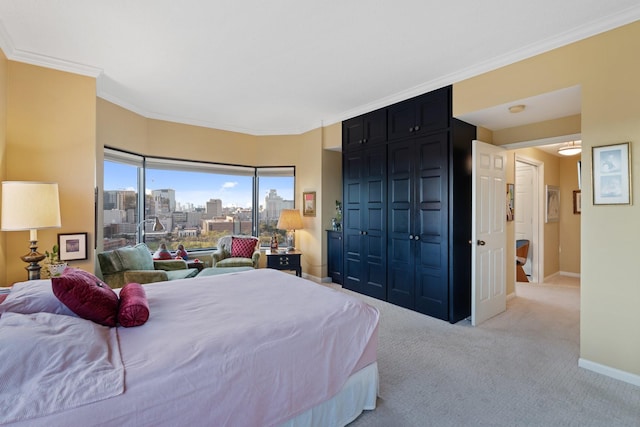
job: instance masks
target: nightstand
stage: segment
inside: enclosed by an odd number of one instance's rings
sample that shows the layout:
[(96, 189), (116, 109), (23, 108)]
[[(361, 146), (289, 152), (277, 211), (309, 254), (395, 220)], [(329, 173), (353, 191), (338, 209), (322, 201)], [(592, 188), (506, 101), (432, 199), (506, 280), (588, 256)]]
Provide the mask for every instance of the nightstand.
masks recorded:
[(204, 267), (204, 263), (200, 262), (190, 261), (188, 259), (187, 264), (187, 268), (194, 268), (198, 269), (198, 272), (202, 271)]
[(294, 251), (282, 253), (271, 252), (271, 250), (266, 250), (267, 262), (267, 268), (270, 268), (280, 270), (293, 270), (296, 272), (296, 276), (302, 277), (301, 262), (301, 252), (297, 251)]

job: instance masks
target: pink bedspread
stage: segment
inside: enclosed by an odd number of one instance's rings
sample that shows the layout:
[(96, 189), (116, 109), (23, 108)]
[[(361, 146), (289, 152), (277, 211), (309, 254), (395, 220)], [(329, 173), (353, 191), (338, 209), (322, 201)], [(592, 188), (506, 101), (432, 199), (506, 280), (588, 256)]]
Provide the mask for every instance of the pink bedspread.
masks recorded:
[(377, 310), (348, 295), (276, 270), (261, 269), (245, 272), (145, 285), (151, 314), (148, 322), (143, 326), (118, 330), (122, 358), (125, 368), (125, 394), (59, 414), (38, 419), (38, 425), (132, 425), (275, 426), (337, 394), (352, 372), (375, 360), (378, 314)]

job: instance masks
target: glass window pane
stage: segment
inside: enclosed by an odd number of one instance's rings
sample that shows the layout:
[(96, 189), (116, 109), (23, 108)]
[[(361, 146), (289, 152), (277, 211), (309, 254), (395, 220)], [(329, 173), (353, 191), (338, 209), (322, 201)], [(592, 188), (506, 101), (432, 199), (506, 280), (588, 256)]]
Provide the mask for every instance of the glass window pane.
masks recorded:
[(104, 160), (104, 175), (103, 208), (104, 221), (103, 225), (104, 235), (103, 242), (105, 250), (110, 250), (129, 245), (136, 245), (136, 229), (138, 222), (138, 173), (139, 167), (132, 164), (106, 160)]
[(157, 216), (166, 229), (161, 232), (145, 232), (144, 240), (151, 250), (155, 250), (162, 243), (166, 243), (168, 250), (175, 251), (179, 244), (183, 244), (187, 251), (196, 249), (216, 247), (219, 238), (225, 235), (236, 234), (251, 235), (253, 227), (252, 216), (253, 176), (231, 175), (183, 170), (157, 169), (148, 167), (145, 171), (145, 218), (154, 220)]
[(262, 246), (269, 246), (272, 237), (275, 233), (278, 240), (279, 246), (284, 247), (286, 239), (286, 230), (278, 230), (276, 227), (281, 209), (294, 209), (294, 176), (259, 176), (258, 183), (258, 189), (260, 212), (258, 235)]

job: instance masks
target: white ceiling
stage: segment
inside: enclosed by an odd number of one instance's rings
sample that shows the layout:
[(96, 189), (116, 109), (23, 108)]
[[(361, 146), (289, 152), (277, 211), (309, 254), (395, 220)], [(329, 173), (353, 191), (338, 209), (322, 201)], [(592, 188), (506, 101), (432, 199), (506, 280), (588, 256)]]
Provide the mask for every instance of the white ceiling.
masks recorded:
[[(253, 134), (295, 134), (326, 125), (423, 93), (639, 19), (640, 7), (637, 0), (551, 0), (525, 1), (503, 0), (398, 0), (394, 1), (342, 0), (309, 1), (291, 0), (206, 1), (202, 0), (0, 0), (0, 46), (9, 59), (98, 77), (98, 96), (148, 117)], [(469, 116), (491, 126), (509, 127), (526, 116), (507, 115), (507, 122), (488, 111)], [(575, 114), (576, 103), (567, 102), (566, 111), (556, 105), (557, 117)], [(540, 103), (566, 99), (557, 94), (542, 97)], [(547, 105), (534, 112), (533, 105), (524, 112), (552, 114)]]

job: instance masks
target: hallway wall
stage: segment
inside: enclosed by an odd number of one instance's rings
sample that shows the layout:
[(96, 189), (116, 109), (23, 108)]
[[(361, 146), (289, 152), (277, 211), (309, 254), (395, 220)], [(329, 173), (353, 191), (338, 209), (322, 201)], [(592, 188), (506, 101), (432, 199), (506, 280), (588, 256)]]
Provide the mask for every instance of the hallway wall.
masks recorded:
[(579, 155), (561, 158), (559, 170), (560, 174), (561, 207), (560, 220), (560, 247), (559, 264), (560, 272), (564, 274), (579, 275), (581, 271), (580, 256), (581, 232), (581, 214), (574, 214), (573, 209), (573, 191), (578, 189), (578, 180), (577, 163), (582, 157)]

